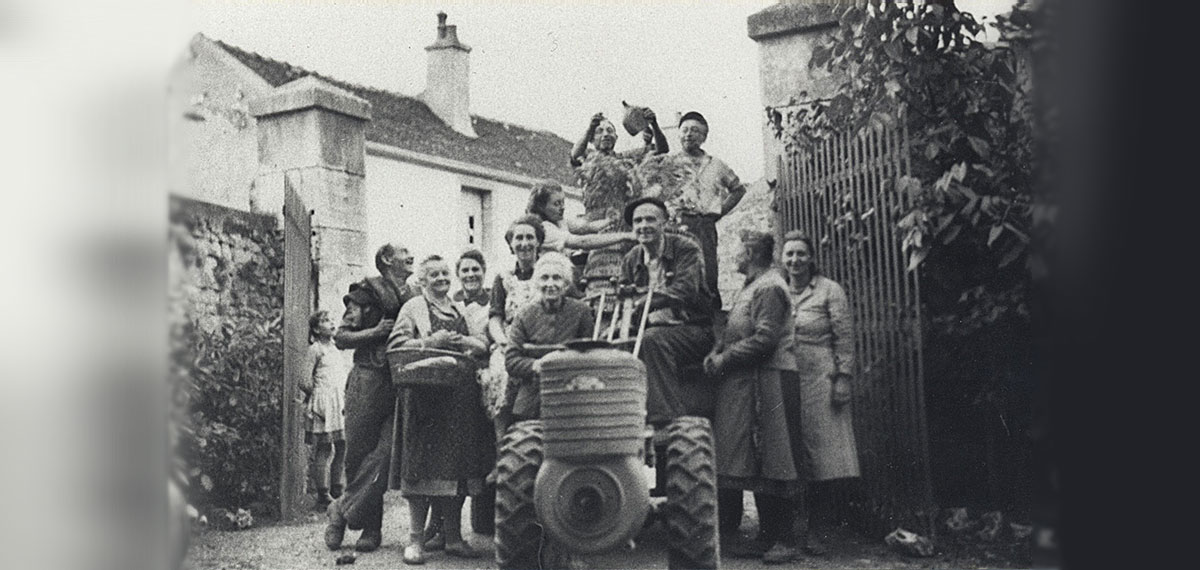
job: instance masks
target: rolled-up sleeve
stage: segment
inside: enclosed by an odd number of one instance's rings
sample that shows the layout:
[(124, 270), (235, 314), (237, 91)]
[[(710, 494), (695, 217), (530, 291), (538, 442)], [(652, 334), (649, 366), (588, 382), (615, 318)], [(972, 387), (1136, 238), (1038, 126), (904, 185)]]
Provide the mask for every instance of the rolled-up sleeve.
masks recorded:
[(722, 163), (722, 168), (720, 172), (720, 184), (722, 187), (722, 198), (727, 197), (729, 193), (739, 190), (743, 185), (736, 173), (731, 168)]
[(335, 332), (334, 338), (336, 346), (340, 349), (355, 349), (370, 343), (370, 341), (348, 333), (354, 333), (360, 331), (362, 318), (365, 308), (354, 301), (348, 299), (345, 304), (346, 308), (340, 325)]
[(541, 251), (555, 251), (562, 252), (565, 248), (565, 244), (567, 237), (567, 231), (555, 224), (548, 221), (543, 221), (544, 239), (541, 246)]

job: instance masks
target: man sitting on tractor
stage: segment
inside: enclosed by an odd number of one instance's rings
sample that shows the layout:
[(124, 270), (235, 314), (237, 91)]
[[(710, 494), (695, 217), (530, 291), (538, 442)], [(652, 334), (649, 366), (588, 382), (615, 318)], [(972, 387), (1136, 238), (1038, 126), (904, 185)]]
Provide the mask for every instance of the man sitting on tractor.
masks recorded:
[[(622, 281), (649, 292), (650, 307), (639, 356), (645, 365), (647, 374), (647, 422), (658, 428), (681, 416), (692, 415), (711, 418), (715, 405), (715, 391), (712, 384), (704, 380), (699, 364), (714, 345), (712, 297), (706, 279), (704, 259), (699, 245), (688, 235), (663, 232), (668, 210), (660, 199), (645, 197), (629, 202), (624, 211), (625, 222), (632, 226), (637, 243), (624, 257), (622, 265)], [(645, 302), (645, 298), (635, 305), (632, 315), (641, 315)]]

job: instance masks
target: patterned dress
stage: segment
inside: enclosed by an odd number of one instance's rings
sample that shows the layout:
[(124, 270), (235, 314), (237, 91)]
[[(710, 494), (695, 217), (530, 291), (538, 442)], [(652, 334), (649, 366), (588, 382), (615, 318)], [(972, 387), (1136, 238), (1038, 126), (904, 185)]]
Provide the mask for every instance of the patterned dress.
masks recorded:
[[(489, 306), (489, 316), (500, 316), (503, 320), (506, 330), (521, 309), (535, 301), (537, 294), (531, 271), (521, 272), (519, 265), (497, 275), (492, 288), (492, 297)], [(483, 391), (484, 406), (488, 416), (494, 419), (506, 401), (509, 390), (504, 350), (494, 349), (491, 353), (487, 368), (480, 370), (479, 383)]]

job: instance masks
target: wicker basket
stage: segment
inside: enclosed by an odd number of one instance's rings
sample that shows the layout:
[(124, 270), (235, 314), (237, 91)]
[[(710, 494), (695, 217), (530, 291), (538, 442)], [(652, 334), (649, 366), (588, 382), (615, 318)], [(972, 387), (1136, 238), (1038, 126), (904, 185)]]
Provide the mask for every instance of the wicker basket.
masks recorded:
[(394, 348), (387, 351), (387, 356), (391, 369), (393, 382), (400, 387), (427, 387), (449, 389), (475, 382), (477, 364), (473, 359), (461, 353), (442, 349), (424, 348)]

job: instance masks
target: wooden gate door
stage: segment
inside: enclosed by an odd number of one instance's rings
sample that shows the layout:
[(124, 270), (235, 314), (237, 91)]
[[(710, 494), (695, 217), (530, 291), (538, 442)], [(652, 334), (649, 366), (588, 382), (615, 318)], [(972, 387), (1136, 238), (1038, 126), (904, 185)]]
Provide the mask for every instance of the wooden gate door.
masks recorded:
[(307, 449), (303, 442), (304, 420), (299, 380), (302, 374), (311, 372), (302, 369), (309, 338), (308, 318), (314, 307), (311, 212), (291, 186), (285, 181), (284, 226), (284, 246), (285, 252), (283, 317), (284, 359), (280, 472), (280, 511), (282, 520), (295, 520), (303, 514), (307, 467)]
[(896, 190), (896, 179), (909, 171), (907, 134), (902, 126), (875, 129), (860, 136), (838, 134), (806, 151), (781, 157), (775, 206), (782, 230), (802, 229), (814, 239), (819, 270), (845, 287), (853, 315), (857, 364), (852, 404), (862, 477), (861, 495), (837, 502), (848, 507), (845, 515), (865, 531), (888, 532), (901, 523), (910, 530), (931, 533), (933, 510), (922, 374), (919, 296), (916, 271), (907, 270), (896, 222), (908, 203), (908, 196)]

